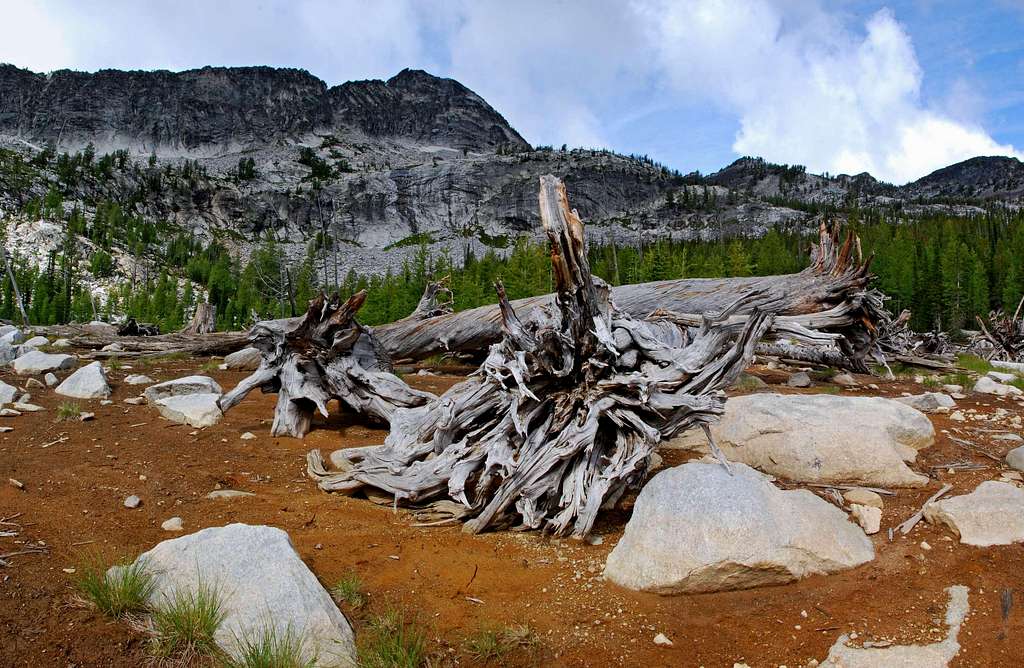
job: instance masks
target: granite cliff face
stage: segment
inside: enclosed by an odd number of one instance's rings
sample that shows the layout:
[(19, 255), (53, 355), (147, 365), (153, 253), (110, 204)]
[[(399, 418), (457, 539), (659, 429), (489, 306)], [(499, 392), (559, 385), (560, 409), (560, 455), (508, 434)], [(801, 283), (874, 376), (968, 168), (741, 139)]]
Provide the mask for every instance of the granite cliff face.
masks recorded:
[[(982, 158), (955, 165), (900, 189), (865, 175), (829, 177), (809, 174), (803, 169), (745, 157), (711, 176), (683, 175), (644, 159), (604, 151), (533, 148), (490, 105), (459, 82), (408, 69), (385, 81), (355, 81), (332, 87), (301, 69), (209, 67), (185, 72), (61, 71), (43, 75), (0, 64), (0, 150), (30, 158), (51, 153), (50, 159), (21, 172), (6, 170), (0, 152), (0, 214), (17, 214), (28, 201), (41, 198), (52, 186), (63, 192), (65, 208), (77, 207), (89, 218), (100, 200), (116, 201), (129, 213), (223, 242), (243, 256), (271, 231), (291, 257), (300, 258), (317, 235), (330, 237), (346, 269), (376, 273), (397, 267), (423, 243), (436, 252), (447, 249), (457, 261), (468, 251), (505, 250), (518, 234), (539, 234), (535, 195), (538, 175), (552, 173), (563, 179), (592, 236), (628, 243), (668, 237), (680, 239), (763, 234), (773, 226), (808, 225), (817, 206), (857, 201), (867, 205), (905, 200), (918, 207), (950, 207), (949, 196), (968, 181), (972, 207), (981, 198), (1021, 199), (1021, 164), (1014, 159)], [(52, 155), (86, 150), (96, 154), (125, 151), (114, 167), (67, 170)]]

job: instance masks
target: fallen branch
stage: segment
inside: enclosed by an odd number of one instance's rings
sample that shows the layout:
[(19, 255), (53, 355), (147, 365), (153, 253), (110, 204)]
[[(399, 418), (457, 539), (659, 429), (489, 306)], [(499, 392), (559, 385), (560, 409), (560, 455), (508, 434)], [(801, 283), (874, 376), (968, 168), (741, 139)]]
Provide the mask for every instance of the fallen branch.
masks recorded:
[(901, 534), (905, 535), (909, 533), (923, 517), (924, 507), (940, 498), (953, 488), (951, 484), (944, 484), (942, 488), (928, 499), (919, 510), (897, 527)]

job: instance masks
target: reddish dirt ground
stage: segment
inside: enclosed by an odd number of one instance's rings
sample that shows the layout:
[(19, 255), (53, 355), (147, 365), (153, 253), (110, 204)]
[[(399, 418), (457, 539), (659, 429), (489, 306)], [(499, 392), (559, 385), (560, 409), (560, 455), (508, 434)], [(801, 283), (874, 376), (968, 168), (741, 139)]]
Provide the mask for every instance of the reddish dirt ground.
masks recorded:
[[(956, 666), (1021, 666), (1024, 655), (1024, 545), (981, 549), (958, 544), (947, 530), (922, 523), (908, 536), (889, 542), (885, 531), (911, 515), (944, 481), (953, 484), (952, 495), (970, 492), (981, 480), (998, 478), (1001, 465), (950, 440), (942, 430), (953, 430), (999, 458), (1013, 446), (942, 415), (931, 416), (938, 432), (937, 444), (921, 452), (913, 468), (928, 474), (931, 466), (967, 460), (989, 468), (952, 474), (937, 468), (932, 485), (886, 497), (881, 532), (873, 537), (877, 555), (872, 563), (840, 574), (811, 578), (789, 585), (714, 594), (663, 597), (627, 591), (602, 581), (601, 568), (629, 518), (629, 508), (602, 516), (596, 529), (601, 545), (555, 540), (533, 533), (463, 534), (458, 527), (415, 528), (410, 514), (361, 499), (324, 494), (305, 475), (305, 452), (383, 442), (385, 430), (341, 417), (319, 422), (304, 441), (268, 436), (275, 396), (251, 395), (214, 427), (200, 430), (170, 424), (149, 407), (123, 404), (140, 389), (120, 382), (128, 370), (112, 371), (113, 405), (78, 401), (97, 418), (89, 422), (55, 422), (59, 398), (49, 390), (34, 391), (32, 400), (48, 410), (0, 420), (15, 431), (0, 435), (0, 518), (16, 516), (20, 536), (0, 538), (0, 555), (44, 542), (47, 552), (10, 557), (9, 568), (0, 568), (0, 666), (139, 666), (146, 662), (144, 638), (76, 602), (72, 575), (64, 572), (93, 552), (110, 560), (135, 555), (172, 536), (159, 527), (169, 516), (182, 516), (186, 532), (233, 522), (274, 525), (287, 531), (303, 559), (326, 586), (352, 570), (360, 575), (371, 602), (350, 616), (358, 634), (369, 615), (399, 605), (427, 627), (429, 647), (436, 665), (475, 665), (465, 649), (465, 638), (484, 628), (528, 623), (540, 640), (534, 651), (508, 654), (497, 663), (561, 666), (733, 666), (797, 666), (824, 658), (838, 635), (855, 631), (861, 640), (924, 642), (943, 638), (947, 586), (962, 583), (970, 588), (970, 614), (962, 630)], [(196, 372), (205, 360), (185, 360), (135, 368), (161, 381)], [(974, 397), (958, 402), (958, 408), (1022, 413), (1013, 401)], [(407, 381), (419, 388), (440, 392), (460, 377), (408, 375)], [(855, 393), (889, 396), (922, 391), (922, 386), (898, 382)], [(205, 494), (218, 487), (256, 492), (255, 498), (208, 501)], [(215, 371), (210, 374), (227, 390), (245, 374)], [(140, 495), (144, 505), (131, 511), (121, 504), (130, 493)], [(665, 465), (679, 464), (692, 455), (668, 450)], [(665, 633), (675, 645), (665, 648), (652, 644), (656, 633)], [(4, 371), (0, 378), (15, 385), (25, 382)], [(24, 491), (7, 484), (8, 477), (24, 482)], [(257, 435), (256, 440), (240, 440), (245, 430)], [(1006, 591), (1014, 602), (1004, 615)]]

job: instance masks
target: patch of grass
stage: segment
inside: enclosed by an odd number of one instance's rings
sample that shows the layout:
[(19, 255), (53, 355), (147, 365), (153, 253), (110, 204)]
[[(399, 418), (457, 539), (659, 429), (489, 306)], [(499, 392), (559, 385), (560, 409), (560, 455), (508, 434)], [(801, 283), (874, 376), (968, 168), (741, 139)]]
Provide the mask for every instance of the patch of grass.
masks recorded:
[(312, 668), (317, 662), (316, 656), (304, 660), (305, 646), (304, 638), (289, 626), (282, 631), (269, 620), (267, 624), (258, 631), (246, 635), (240, 638), (236, 636), (236, 656), (225, 658), (222, 663), (225, 668)]
[(926, 387), (933, 389), (937, 389), (941, 387), (942, 383), (940, 379), (934, 376), (925, 377), (922, 384)]
[(816, 388), (818, 393), (831, 394), (838, 394), (842, 391), (840, 387), (836, 385), (830, 384), (828, 385), (821, 385)]
[(958, 373), (954, 374), (948, 374), (942, 377), (942, 384), (958, 385), (964, 388), (970, 387), (971, 383), (971, 378), (965, 373)]
[(392, 609), (370, 620), (368, 628), (361, 633), (358, 651), (359, 667), (364, 668), (419, 668), (427, 663), (426, 643), (426, 632), (418, 623), (408, 620), (403, 612)]
[(161, 659), (178, 659), (182, 664), (201, 656), (219, 655), (220, 651), (214, 640), (214, 635), (226, 616), (219, 590), (200, 579), (195, 589), (179, 589), (153, 609), (150, 623), (153, 636), (150, 649), (155, 656)]
[(81, 412), (79, 404), (73, 402), (65, 401), (58, 405), (56, 412), (57, 420), (60, 421), (66, 421), (78, 418)]
[(362, 581), (356, 573), (350, 572), (338, 580), (330, 591), (335, 600), (342, 602), (353, 608), (358, 608), (363, 606), (366, 601), (362, 590), (363, 588)]
[(124, 365), (120, 360), (116, 354), (107, 359), (107, 366), (113, 371), (118, 371), (122, 369)]
[(814, 380), (825, 382), (830, 380), (839, 373), (839, 370), (831, 367), (815, 370), (809, 373), (810, 377)]
[(216, 360), (209, 360), (202, 364), (200, 370), (205, 373), (211, 373), (219, 370), (220, 362)]
[(185, 360), (190, 358), (189, 354), (185, 352), (176, 352), (153, 356), (138, 357), (138, 361), (147, 366), (161, 363)]
[(484, 663), (496, 661), (500, 664), (505, 663), (505, 657), (512, 652), (522, 649), (532, 650), (538, 645), (539, 641), (536, 635), (530, 627), (523, 625), (497, 628), (484, 628), (466, 638), (463, 644), (464, 651), (477, 663)]
[(968, 354), (959, 354), (957, 357), (957, 365), (961, 368), (981, 374), (985, 374), (994, 369), (994, 368), (988, 361), (976, 356)]
[(116, 564), (118, 568), (108, 575), (108, 569), (98, 557), (93, 557), (76, 566), (76, 586), (81, 595), (103, 613), (113, 617), (121, 617), (128, 614), (143, 612), (147, 608), (148, 600), (155, 588), (154, 578), (141, 560)]

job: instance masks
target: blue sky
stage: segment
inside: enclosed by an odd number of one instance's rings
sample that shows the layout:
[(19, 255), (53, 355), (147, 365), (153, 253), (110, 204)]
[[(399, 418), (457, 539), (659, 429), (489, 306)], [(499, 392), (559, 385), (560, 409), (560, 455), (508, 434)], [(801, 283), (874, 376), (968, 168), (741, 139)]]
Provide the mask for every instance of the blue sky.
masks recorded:
[(0, 0), (0, 60), (39, 71), (69, 68), (184, 69), (206, 65), (272, 65), (304, 68), (333, 85), (351, 79), (388, 77), (407, 66), (458, 79), (488, 100), (533, 144), (609, 147), (622, 152), (647, 154), (681, 171), (712, 171), (747, 153), (832, 173), (866, 171), (898, 184), (979, 153), (1023, 156), (1024, 139), (1024, 0), (994, 2), (767, 0), (520, 0), (511, 3), (494, 0), (297, 0), (138, 2), (130, 1)]

